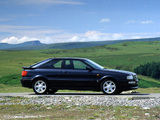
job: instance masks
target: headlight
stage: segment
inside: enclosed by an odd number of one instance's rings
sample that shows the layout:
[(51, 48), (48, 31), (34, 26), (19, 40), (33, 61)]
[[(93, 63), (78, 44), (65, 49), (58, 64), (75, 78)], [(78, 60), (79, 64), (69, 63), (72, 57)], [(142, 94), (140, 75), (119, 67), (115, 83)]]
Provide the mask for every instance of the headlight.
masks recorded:
[(127, 78), (129, 80), (133, 80), (133, 75), (128, 75)]

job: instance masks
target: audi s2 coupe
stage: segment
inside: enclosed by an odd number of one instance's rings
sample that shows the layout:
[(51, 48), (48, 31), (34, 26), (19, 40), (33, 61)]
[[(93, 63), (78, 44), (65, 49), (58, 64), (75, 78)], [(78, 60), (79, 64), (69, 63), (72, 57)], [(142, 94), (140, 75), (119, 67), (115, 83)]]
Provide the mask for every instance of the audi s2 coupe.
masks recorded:
[(50, 58), (37, 63), (32, 65), (28, 67), (23, 67), (23, 69), (21, 83), (23, 87), (33, 88), (33, 91), (37, 94), (46, 94), (50, 93), (54, 94), (56, 92), (61, 89), (78, 90), (84, 90), (101, 91), (105, 94), (110, 95), (116, 94), (120, 94), (123, 91), (137, 89), (138, 87), (138, 81), (137, 76), (135, 73), (127, 71), (118, 70), (106, 69), (100, 65), (96, 63), (91, 60), (84, 58)]

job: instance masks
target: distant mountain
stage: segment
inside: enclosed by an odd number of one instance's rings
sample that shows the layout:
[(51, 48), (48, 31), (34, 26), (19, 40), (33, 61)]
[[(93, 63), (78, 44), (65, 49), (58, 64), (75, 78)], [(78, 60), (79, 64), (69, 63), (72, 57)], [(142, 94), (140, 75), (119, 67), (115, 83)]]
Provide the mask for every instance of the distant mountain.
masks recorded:
[(118, 40), (103, 41), (99, 41), (83, 42), (72, 42), (64, 43), (48, 44), (43, 44), (39, 41), (38, 40), (36, 41), (32, 41), (19, 44), (14, 44), (0, 43), (0, 49), (3, 50), (1, 49), (10, 50), (31, 50), (48, 49), (71, 49), (82, 48), (89, 47), (98, 46), (112, 44), (125, 42), (132, 41), (160, 41), (160, 37), (156, 37), (158, 38), (148, 38), (138, 39), (134, 39)]
[(1, 51), (3, 49), (16, 49), (26, 47), (32, 47), (40, 45), (43, 45), (40, 41), (36, 40), (35, 41), (31, 41), (18, 44), (12, 44), (4, 43), (0, 43), (0, 47)]

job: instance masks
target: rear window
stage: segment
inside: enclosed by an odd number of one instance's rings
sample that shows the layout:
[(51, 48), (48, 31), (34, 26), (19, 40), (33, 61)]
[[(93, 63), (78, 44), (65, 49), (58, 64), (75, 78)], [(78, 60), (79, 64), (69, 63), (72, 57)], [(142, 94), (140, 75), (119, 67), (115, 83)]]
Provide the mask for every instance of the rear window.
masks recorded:
[(32, 68), (36, 68), (42, 65), (43, 64), (44, 64), (52, 60), (53, 59), (46, 59), (48, 60), (44, 60), (34, 64), (29, 67)]

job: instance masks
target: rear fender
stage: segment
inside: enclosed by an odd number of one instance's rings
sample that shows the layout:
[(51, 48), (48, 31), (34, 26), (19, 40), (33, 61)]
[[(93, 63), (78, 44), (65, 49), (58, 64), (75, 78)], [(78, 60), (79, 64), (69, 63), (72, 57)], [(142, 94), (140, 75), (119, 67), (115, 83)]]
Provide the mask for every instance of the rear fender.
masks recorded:
[(37, 75), (32, 78), (32, 83), (37, 79), (45, 79), (47, 81), (48, 80), (47, 77), (46, 77), (42, 75)]

